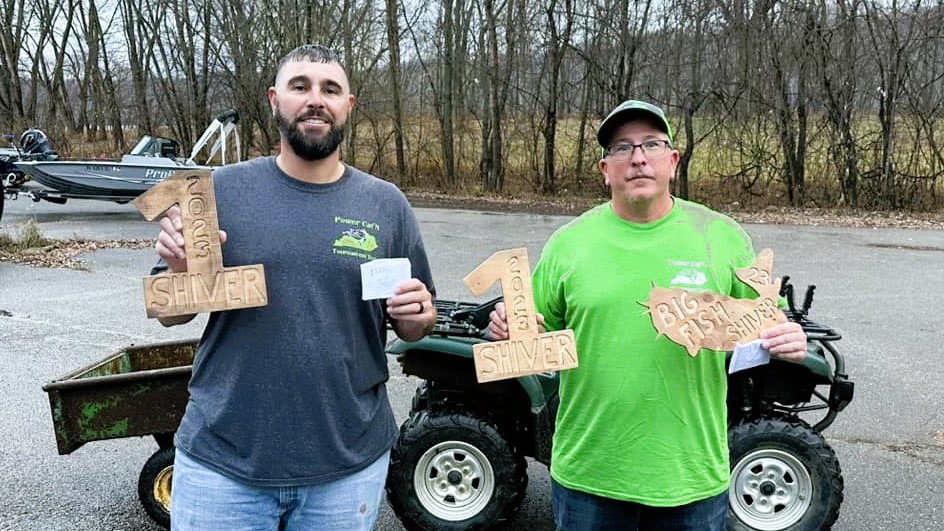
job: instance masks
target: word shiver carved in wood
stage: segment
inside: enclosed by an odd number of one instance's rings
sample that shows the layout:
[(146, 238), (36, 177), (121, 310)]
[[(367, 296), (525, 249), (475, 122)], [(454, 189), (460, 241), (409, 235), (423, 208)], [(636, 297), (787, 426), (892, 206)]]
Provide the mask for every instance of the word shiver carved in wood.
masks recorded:
[(692, 292), (687, 290), (654, 287), (645, 305), (656, 329), (671, 340), (685, 348), (689, 355), (696, 356), (701, 348), (725, 351), (734, 350), (736, 343), (744, 343), (759, 338), (760, 332), (787, 320), (777, 305), (781, 281), (772, 277), (773, 252), (769, 249), (761, 251), (752, 265), (735, 271), (736, 276), (755, 290), (760, 296), (756, 299), (736, 299), (729, 296), (710, 292)]
[(500, 283), (505, 303), (508, 326), (509, 339), (495, 342), (474, 344), (473, 351), (476, 374), (479, 383), (577, 367), (578, 363), (575, 340), (572, 331), (568, 329), (554, 332), (541, 333), (538, 325), (531, 284), (531, 274), (526, 248), (517, 248), (495, 253), (464, 278), (465, 285), (477, 296), (488, 290), (496, 281)]
[(193, 314), (214, 311), (265, 306), (267, 298), (264, 270), (261, 264), (224, 268), (223, 264), (215, 197), (210, 170), (179, 170), (135, 199), (133, 203), (148, 221), (152, 221), (175, 204), (180, 205), (187, 266), (187, 272), (156, 275), (144, 277), (144, 292), (147, 316), (151, 318)]

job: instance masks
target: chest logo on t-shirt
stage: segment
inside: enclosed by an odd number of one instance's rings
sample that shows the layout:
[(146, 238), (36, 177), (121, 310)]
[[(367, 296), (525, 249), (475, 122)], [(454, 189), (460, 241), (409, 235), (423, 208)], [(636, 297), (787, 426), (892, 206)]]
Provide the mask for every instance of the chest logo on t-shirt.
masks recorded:
[(339, 234), (333, 241), (333, 250), (335, 254), (349, 255), (371, 260), (375, 258), (373, 253), (380, 247), (376, 239), (380, 229), (379, 224), (370, 221), (353, 219), (341, 217), (335, 217), (334, 222), (338, 226)]
[(669, 265), (674, 271), (673, 277), (669, 281), (668, 286), (674, 288), (704, 289), (704, 287), (707, 283), (706, 267), (706, 263), (702, 261), (670, 260)]

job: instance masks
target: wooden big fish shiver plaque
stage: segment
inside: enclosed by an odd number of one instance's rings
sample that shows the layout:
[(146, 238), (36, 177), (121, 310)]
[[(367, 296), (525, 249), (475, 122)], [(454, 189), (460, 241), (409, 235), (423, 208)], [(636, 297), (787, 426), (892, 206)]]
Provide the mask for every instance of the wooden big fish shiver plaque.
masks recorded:
[(747, 268), (735, 270), (737, 278), (752, 287), (760, 296), (756, 299), (739, 299), (713, 292), (694, 292), (683, 289), (654, 287), (645, 305), (656, 329), (672, 341), (684, 347), (690, 356), (696, 356), (701, 348), (723, 351), (733, 350), (737, 343), (745, 343), (758, 338), (761, 331), (786, 321), (785, 315), (779, 310), (778, 301), (781, 281), (772, 277), (773, 250), (765, 249), (759, 253), (754, 263)]

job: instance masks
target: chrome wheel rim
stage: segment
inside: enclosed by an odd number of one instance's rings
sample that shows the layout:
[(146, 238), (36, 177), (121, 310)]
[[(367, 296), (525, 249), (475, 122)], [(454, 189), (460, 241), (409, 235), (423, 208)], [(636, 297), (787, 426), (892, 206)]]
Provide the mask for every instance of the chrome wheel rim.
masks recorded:
[(774, 531), (784, 529), (795, 524), (802, 519), (812, 504), (813, 485), (811, 475), (802, 462), (790, 453), (774, 449), (762, 449), (748, 453), (737, 464), (732, 471), (729, 498), (730, 507), (737, 518), (747, 525), (760, 531)]
[(439, 519), (453, 522), (466, 520), (480, 513), (491, 501), (495, 488), (495, 475), (489, 459), (476, 447), (461, 441), (446, 441), (433, 446), (422, 455), (414, 470), (413, 482), (420, 504), (431, 514)]

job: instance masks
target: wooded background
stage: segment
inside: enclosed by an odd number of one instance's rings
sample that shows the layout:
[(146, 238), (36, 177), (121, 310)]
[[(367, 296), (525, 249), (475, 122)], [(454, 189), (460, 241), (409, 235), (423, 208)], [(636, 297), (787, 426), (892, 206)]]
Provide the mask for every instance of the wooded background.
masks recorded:
[(944, 207), (940, 185), (944, 164), (944, 1), (606, 0), (343, 0), (334, 3), (296, 0), (0, 0), (0, 119), (0, 131), (18, 134), (28, 126), (44, 129), (61, 155), (84, 156), (96, 145), (113, 157), (127, 150), (141, 134), (165, 134), (190, 147), (216, 112), (231, 108), (239, 111), (241, 138), (254, 155), (272, 153), (279, 139), (265, 96), (279, 58), (300, 43), (320, 42), (341, 51), (358, 102), (344, 146), (345, 160), (401, 186), (477, 194), (605, 195), (596, 165), (600, 155), (595, 139), (595, 128), (610, 109), (626, 98), (646, 99), (665, 107), (677, 131), (675, 141), (682, 155), (674, 193), (706, 202), (936, 211)]

